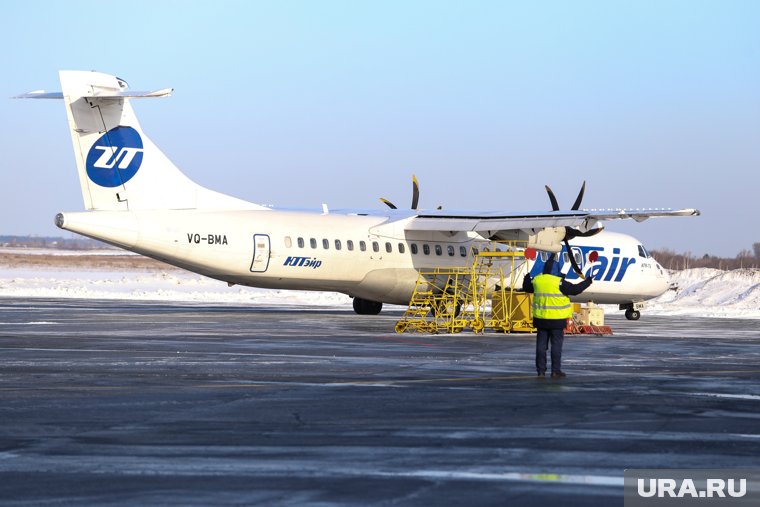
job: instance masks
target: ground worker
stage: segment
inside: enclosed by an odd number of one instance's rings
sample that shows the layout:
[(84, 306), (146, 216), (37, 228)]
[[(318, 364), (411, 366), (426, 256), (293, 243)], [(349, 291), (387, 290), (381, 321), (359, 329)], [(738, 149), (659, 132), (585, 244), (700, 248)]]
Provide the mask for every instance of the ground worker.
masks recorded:
[(536, 370), (539, 378), (544, 378), (547, 366), (547, 349), (551, 342), (551, 378), (559, 378), (567, 376), (561, 368), (561, 359), (565, 328), (567, 323), (567, 319), (573, 317), (572, 307), (568, 296), (578, 295), (591, 285), (593, 277), (587, 276), (581, 283), (573, 284), (565, 280), (565, 276), (561, 272), (559, 263), (555, 261), (555, 256), (551, 255), (544, 266), (542, 274), (531, 279), (530, 273), (525, 275), (523, 282), (523, 292), (534, 293), (533, 304), (533, 324), (537, 329), (536, 352)]

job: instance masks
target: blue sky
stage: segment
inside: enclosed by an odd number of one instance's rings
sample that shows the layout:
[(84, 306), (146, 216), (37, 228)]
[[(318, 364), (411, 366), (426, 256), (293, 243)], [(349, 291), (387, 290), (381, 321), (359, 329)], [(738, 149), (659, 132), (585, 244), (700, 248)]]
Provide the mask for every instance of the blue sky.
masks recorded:
[(642, 223), (608, 223), (609, 229), (633, 234), (650, 247), (730, 256), (760, 240), (758, 196), (760, 181), (760, 3), (752, 1), (526, 2), (138, 2), (4, 2), (0, 19), (0, 98), (0, 153), (0, 234), (61, 235), (52, 222), (56, 212), (83, 208), (62, 102), (10, 100), (6, 98), (33, 89), (59, 90), (57, 70), (98, 70), (124, 77), (134, 89), (176, 88), (173, 97), (134, 104), (146, 134), (190, 177), (206, 186), (260, 203), (305, 207), (379, 207), (381, 195), (399, 204), (411, 200), (411, 174), (416, 174), (422, 184), (421, 206), (466, 209), (549, 209), (543, 185), (550, 184), (567, 207), (585, 178), (588, 186), (584, 207), (698, 207), (704, 214), (697, 219), (653, 219)]

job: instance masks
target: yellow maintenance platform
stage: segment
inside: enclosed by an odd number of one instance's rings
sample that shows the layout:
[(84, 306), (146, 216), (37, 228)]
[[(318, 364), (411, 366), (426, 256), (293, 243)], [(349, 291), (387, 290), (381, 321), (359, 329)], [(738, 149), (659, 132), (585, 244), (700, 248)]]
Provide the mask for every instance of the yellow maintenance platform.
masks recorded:
[(516, 290), (521, 284), (526, 271), (523, 242), (493, 242), (481, 250), (473, 248), (471, 252), (472, 264), (468, 267), (443, 267), (420, 271), (415, 289), (408, 308), (395, 327), (397, 333), (411, 332), (434, 333), (453, 333), (468, 329), (478, 333), (490, 329), (506, 333), (517, 332), (533, 332), (531, 312), (532, 295)]

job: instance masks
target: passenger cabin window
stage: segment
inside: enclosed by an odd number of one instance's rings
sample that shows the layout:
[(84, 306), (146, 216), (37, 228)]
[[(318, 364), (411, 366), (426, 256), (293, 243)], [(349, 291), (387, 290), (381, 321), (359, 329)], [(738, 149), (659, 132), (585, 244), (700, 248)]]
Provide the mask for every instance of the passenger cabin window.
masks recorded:
[(466, 257), (467, 255), (467, 250), (465, 246), (460, 246), (459, 250), (460, 252), (460, 256), (462, 257)]
[(336, 251), (337, 250), (341, 250), (342, 246), (341, 241), (337, 239), (334, 242)]
[(380, 249), (379, 244), (378, 242), (374, 241), (372, 243), (372, 248), (374, 252), (379, 252)]
[(390, 242), (386, 242), (385, 245), (385, 249), (387, 253), (391, 253), (392, 251), (392, 245)]
[(322, 245), (324, 249), (329, 249), (329, 240), (327, 239), (323, 239), (322, 241)]
[(581, 265), (582, 261), (582, 253), (577, 250), (573, 252), (573, 256), (576, 262), (576, 264)]
[(284, 242), (285, 240), (285, 245), (287, 248), (291, 248), (292, 246), (292, 240), (290, 236), (286, 236)]
[(435, 252), (438, 256), (442, 255), (442, 249), (441, 245), (437, 245), (436, 243), (435, 248)]
[(541, 252), (540, 253), (540, 257), (543, 262), (547, 262), (548, 258), (548, 253), (543, 251)]
[(569, 261), (569, 257), (567, 252), (563, 252), (563, 261), (564, 263), (568, 263)]
[(476, 256), (479, 254), (479, 249), (477, 247), (473, 247), (472, 250), (473, 255)]
[(424, 255), (429, 255), (430, 253), (430, 248), (428, 244), (423, 244), (423, 251)]
[(312, 249), (316, 249), (317, 247), (317, 240), (314, 238), (310, 238), (310, 246)]
[(365, 241), (361, 241), (359, 242), (360, 250), (362, 252), (366, 251), (366, 243)]
[(454, 256), (455, 254), (455, 250), (454, 246), (450, 245), (448, 245), (447, 248), (447, 252), (449, 256)]
[(305, 244), (304, 239), (303, 237), (298, 237), (297, 239), (297, 243), (299, 248), (304, 248)]
[(354, 244), (352, 240), (347, 240), (346, 244), (349, 251), (353, 251), (354, 249)]
[(412, 255), (417, 255), (418, 253), (418, 247), (416, 243), (411, 243), (410, 247)]
[(405, 245), (403, 243), (399, 243), (398, 246), (399, 253), (403, 254), (404, 252), (405, 254)]

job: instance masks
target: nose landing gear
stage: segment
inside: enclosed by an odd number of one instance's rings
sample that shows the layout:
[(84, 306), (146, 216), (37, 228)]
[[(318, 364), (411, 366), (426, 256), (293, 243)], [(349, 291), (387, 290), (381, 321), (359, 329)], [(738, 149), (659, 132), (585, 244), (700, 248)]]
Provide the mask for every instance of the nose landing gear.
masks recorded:
[(622, 305), (618, 306), (621, 310), (625, 310), (625, 315), (626, 319), (634, 321), (639, 320), (641, 315), (640, 311), (644, 305), (643, 303), (630, 303)]

